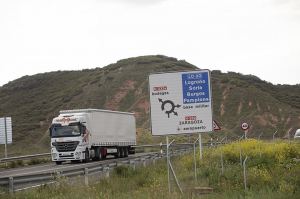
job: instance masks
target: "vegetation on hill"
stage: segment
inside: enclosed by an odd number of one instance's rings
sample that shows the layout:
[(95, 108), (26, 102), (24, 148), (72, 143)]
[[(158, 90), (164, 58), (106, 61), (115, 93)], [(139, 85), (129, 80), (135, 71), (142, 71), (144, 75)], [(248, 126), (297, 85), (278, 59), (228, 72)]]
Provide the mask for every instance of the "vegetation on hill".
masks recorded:
[[(13, 121), (13, 144), (9, 146), (9, 152), (14, 155), (24, 153), (24, 147), (27, 153), (48, 151), (49, 139), (47, 130), (52, 119), (61, 109), (95, 108), (135, 112), (139, 129), (149, 129), (149, 112), (148, 77), (151, 73), (194, 70), (199, 69), (186, 61), (160, 55), (130, 58), (118, 61), (105, 67), (79, 71), (59, 71), (23, 77), (0, 87), (0, 116), (11, 116)], [(251, 75), (242, 75), (234, 72), (224, 73), (217, 71), (212, 71), (212, 77), (214, 118), (221, 126), (224, 134), (238, 135), (242, 133), (239, 126), (242, 121), (248, 121), (251, 126), (248, 136), (257, 136), (263, 131), (263, 137), (270, 138), (275, 131), (279, 129), (277, 137), (286, 137), (288, 132), (294, 133), (295, 129), (300, 128), (300, 85), (273, 85)]]

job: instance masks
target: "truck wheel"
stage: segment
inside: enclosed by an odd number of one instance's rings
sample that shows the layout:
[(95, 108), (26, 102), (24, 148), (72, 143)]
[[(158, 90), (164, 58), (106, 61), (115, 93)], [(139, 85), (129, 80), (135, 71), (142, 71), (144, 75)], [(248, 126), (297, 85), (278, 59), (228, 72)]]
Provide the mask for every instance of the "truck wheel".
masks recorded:
[(101, 148), (99, 147), (97, 147), (94, 149), (95, 153), (95, 157), (92, 158), (93, 161), (101, 160), (102, 159)]
[(107, 149), (106, 148), (102, 148), (100, 151), (101, 155), (102, 155), (102, 159), (106, 159), (107, 153)]
[(98, 160), (102, 160), (103, 157), (102, 156), (101, 148), (99, 147), (98, 151), (99, 149), (99, 153)]
[(128, 157), (128, 148), (126, 146), (124, 149), (124, 157)]
[(115, 154), (115, 158), (120, 158), (121, 156), (121, 147), (118, 147), (117, 149), (117, 153)]
[(56, 161), (56, 165), (61, 165), (62, 163), (62, 161)]
[(82, 161), (86, 163), (89, 162), (89, 153), (88, 149), (86, 149), (85, 154), (85, 159)]

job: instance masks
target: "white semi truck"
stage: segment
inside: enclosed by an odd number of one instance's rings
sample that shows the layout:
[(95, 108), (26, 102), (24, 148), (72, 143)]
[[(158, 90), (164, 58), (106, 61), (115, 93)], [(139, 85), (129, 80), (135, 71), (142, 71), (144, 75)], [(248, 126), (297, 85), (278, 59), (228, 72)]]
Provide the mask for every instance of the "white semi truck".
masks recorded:
[(133, 146), (136, 145), (136, 131), (135, 118), (133, 113), (121, 112), (97, 109), (78, 109), (76, 110), (62, 110), (58, 116), (53, 119), (50, 129), (51, 145), (51, 151), (52, 161), (56, 161), (56, 164), (60, 164), (65, 161), (69, 161), (76, 162), (76, 161), (87, 162), (91, 159), (96, 160), (104, 159), (108, 155), (113, 155), (116, 157), (126, 157), (130, 154), (134, 154), (134, 150)]

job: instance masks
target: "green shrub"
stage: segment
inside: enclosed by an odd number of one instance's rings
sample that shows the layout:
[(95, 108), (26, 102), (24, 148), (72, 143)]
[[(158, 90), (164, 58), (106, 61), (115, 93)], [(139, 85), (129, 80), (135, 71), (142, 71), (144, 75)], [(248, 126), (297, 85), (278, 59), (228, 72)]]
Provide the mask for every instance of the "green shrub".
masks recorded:
[(24, 166), (24, 161), (22, 160), (18, 160), (17, 159), (16, 164), (20, 166)]
[[(94, 184), (90, 183), (90, 186), (81, 186), (75, 183), (69, 184), (61, 178), (59, 184), (51, 186), (47, 186), (25, 192), (16, 193), (13, 197), (5, 194), (3, 198), (111, 198), (117, 199), (126, 198), (140, 199), (153, 198), (167, 198), (171, 199), (182, 198), (205, 198), (209, 199), (218, 198), (251, 198), (255, 199), (264, 198), (276, 199), (283, 198), (298, 198), (300, 191), (300, 164), (295, 162), (293, 158), (298, 156), (299, 144), (295, 143), (290, 144), (286, 143), (271, 143), (254, 140), (247, 140), (245, 141), (233, 143), (216, 148), (204, 149), (203, 160), (198, 160), (199, 153), (196, 154), (197, 160), (197, 181), (194, 180), (194, 170), (193, 153), (177, 157), (171, 157), (172, 164), (178, 179), (184, 191), (182, 196), (176, 187), (174, 179), (171, 174), (171, 184), (172, 190), (170, 195), (168, 189), (167, 171), (165, 159), (145, 168), (140, 166), (135, 169), (128, 166), (120, 166), (114, 169), (110, 178), (102, 179)], [(193, 195), (184, 188), (192, 186), (209, 186), (214, 188), (214, 193), (209, 195), (201, 196)], [(243, 169), (240, 164), (239, 159), (239, 148), (242, 148), (243, 156), (243, 160), (247, 154), (248, 158), (246, 167), (247, 183), (247, 191), (244, 191), (243, 176)], [(220, 155), (221, 151), (223, 153), (224, 165), (224, 174), (221, 173)]]
[(116, 167), (113, 171), (113, 175), (117, 176), (118, 177), (128, 178), (133, 176), (137, 173), (135, 171), (132, 167), (126, 166), (120, 166)]
[(17, 167), (17, 163), (14, 161), (8, 163), (8, 168), (13, 168)]

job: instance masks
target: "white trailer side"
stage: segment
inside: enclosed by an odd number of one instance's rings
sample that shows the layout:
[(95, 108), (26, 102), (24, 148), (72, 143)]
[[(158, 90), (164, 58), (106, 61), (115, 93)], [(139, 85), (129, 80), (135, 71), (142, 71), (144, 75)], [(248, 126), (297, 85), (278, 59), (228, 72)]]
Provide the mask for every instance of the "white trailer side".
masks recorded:
[(136, 132), (135, 119), (133, 114), (125, 113), (121, 112), (105, 111), (95, 111), (88, 114), (87, 127), (90, 131), (90, 144), (93, 146), (128, 146), (136, 144)]
[(86, 126), (90, 134), (89, 141), (91, 146), (125, 146), (136, 145), (136, 131), (135, 118), (133, 113), (114, 111), (105, 110), (99, 109), (76, 109), (74, 110), (64, 110), (60, 111), (60, 115), (72, 115), (70, 114), (79, 115), (85, 115), (86, 119)]

